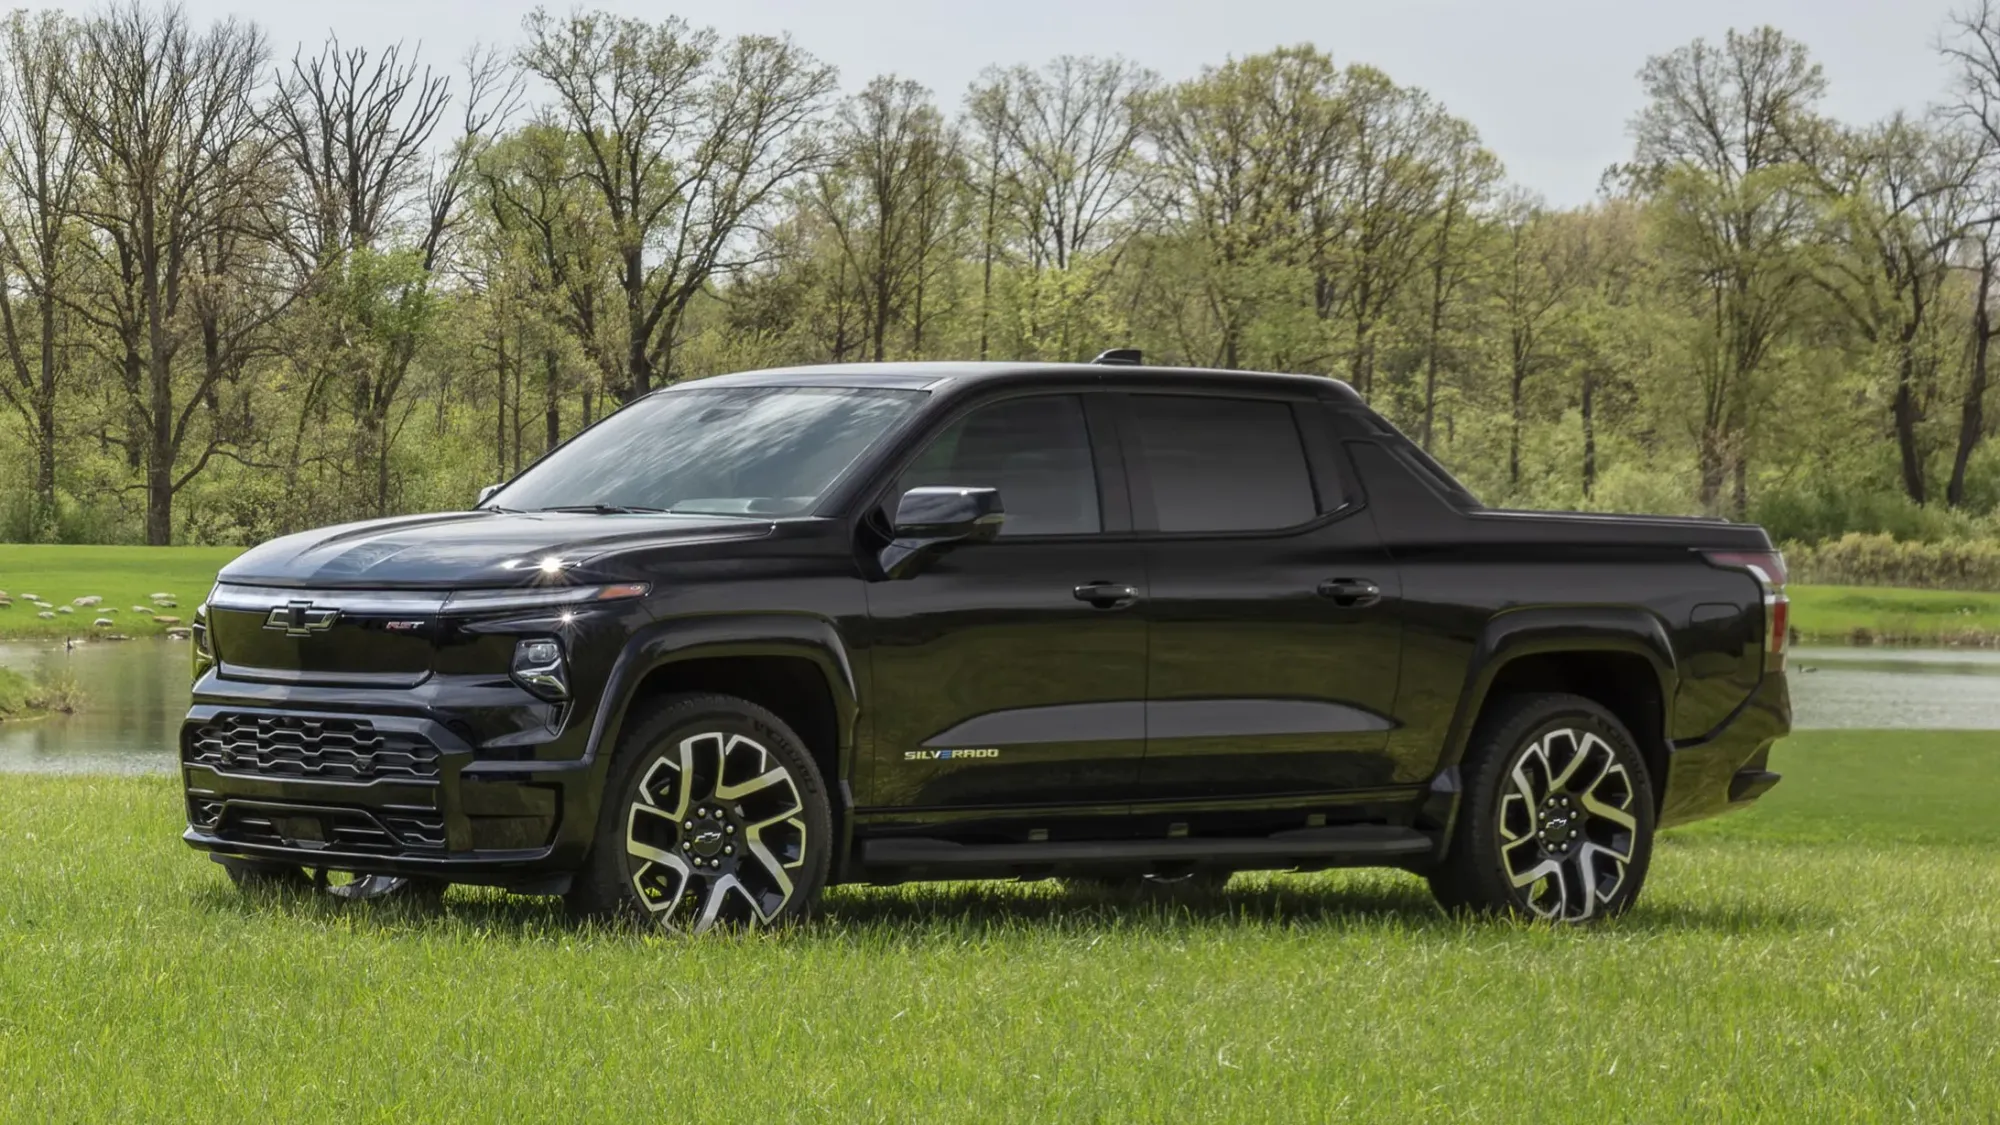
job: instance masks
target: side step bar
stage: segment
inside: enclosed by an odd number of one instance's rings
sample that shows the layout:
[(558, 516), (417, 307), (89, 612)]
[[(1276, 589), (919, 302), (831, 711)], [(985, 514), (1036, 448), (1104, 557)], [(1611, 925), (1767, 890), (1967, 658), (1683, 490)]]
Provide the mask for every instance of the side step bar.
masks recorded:
[(1436, 841), (1416, 829), (1377, 825), (1354, 825), (1291, 830), (1264, 837), (1192, 837), (973, 844), (930, 838), (891, 838), (863, 841), (859, 861), (864, 868), (913, 868), (951, 872), (996, 872), (1057, 866), (1081, 868), (1142, 868), (1154, 864), (1247, 868), (1295, 865), (1392, 865), (1398, 860), (1435, 854)]

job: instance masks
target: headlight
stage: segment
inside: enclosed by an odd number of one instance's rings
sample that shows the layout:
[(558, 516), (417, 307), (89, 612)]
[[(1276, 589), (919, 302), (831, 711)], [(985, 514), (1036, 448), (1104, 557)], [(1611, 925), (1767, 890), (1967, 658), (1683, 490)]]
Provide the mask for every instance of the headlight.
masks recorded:
[(561, 642), (548, 638), (534, 638), (518, 641), (512, 664), (512, 676), (521, 686), (538, 697), (553, 701), (567, 699), (569, 695), (568, 674)]
[(193, 677), (197, 679), (217, 662), (209, 629), (207, 604), (203, 603), (195, 608), (190, 626), (193, 673)]

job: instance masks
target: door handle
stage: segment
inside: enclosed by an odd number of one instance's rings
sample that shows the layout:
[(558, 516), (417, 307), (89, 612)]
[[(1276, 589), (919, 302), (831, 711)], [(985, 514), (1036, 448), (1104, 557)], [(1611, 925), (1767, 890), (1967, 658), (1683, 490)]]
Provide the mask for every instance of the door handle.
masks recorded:
[(1137, 588), (1128, 584), (1104, 582), (1091, 582), (1076, 586), (1073, 594), (1078, 600), (1087, 602), (1098, 609), (1115, 609), (1124, 608), (1135, 603), (1140, 595)]
[(1359, 607), (1374, 604), (1380, 600), (1381, 588), (1371, 580), (1354, 578), (1333, 578), (1320, 583), (1316, 591), (1319, 596), (1332, 600), (1336, 605), (1344, 607)]

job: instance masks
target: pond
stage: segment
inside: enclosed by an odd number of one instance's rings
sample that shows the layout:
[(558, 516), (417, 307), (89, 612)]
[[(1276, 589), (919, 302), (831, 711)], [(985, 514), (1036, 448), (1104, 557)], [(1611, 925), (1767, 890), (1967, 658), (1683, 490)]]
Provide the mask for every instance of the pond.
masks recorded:
[[(83, 686), (87, 701), (80, 714), (0, 725), (0, 772), (171, 772), (179, 724), (187, 706), (189, 654), (186, 641), (143, 639), (125, 642), (80, 644), (73, 651), (50, 642), (0, 642), (0, 665), (25, 673), (68, 665)], [(1797, 648), (1791, 657), (1793, 699), (1799, 728), (2000, 729), (2000, 650), (1857, 648)]]

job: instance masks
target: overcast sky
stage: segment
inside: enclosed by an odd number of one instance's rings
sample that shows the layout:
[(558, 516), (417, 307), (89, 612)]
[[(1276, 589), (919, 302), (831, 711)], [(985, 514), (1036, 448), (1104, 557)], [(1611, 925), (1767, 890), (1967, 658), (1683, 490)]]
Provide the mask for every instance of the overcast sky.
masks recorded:
[[(1560, 204), (1581, 203), (1595, 195), (1602, 170), (1628, 154), (1627, 124), (1640, 103), (1636, 73), (1645, 59), (1701, 36), (1718, 40), (1727, 29), (1770, 22), (1808, 45), (1831, 82), (1827, 109), (1846, 120), (1867, 120), (1942, 97), (1949, 80), (1933, 49), (1943, 17), (1972, 0), (1068, 0), (739, 0), (704, 5), (662, 0), (603, 0), (593, 5), (651, 19), (670, 12), (726, 32), (786, 33), (839, 69), (846, 89), (887, 71), (920, 80), (956, 109), (966, 85), (987, 65), (1040, 62), (1064, 53), (1122, 54), (1175, 79), (1193, 76), (1206, 64), (1284, 44), (1311, 42), (1344, 63), (1366, 61), (1398, 81), (1426, 89), (1476, 126), (1516, 181)], [(419, 41), (433, 61), (455, 61), (474, 41), (512, 43), (533, 0), (185, 0), (198, 21), (229, 14), (252, 18), (269, 30), (276, 53), (288, 56), (300, 40), (319, 42), (330, 29), (348, 43)], [(88, 11), (95, 3), (62, 3), (61, 7)]]

